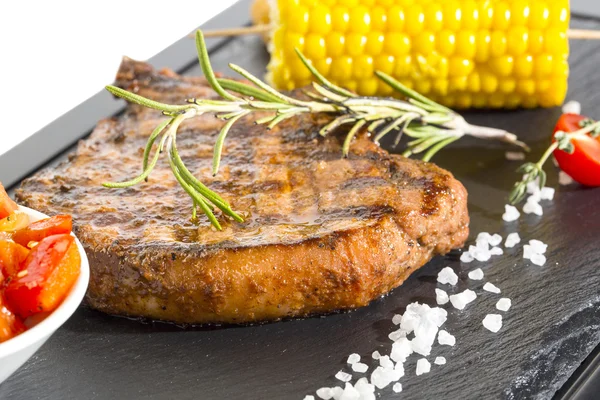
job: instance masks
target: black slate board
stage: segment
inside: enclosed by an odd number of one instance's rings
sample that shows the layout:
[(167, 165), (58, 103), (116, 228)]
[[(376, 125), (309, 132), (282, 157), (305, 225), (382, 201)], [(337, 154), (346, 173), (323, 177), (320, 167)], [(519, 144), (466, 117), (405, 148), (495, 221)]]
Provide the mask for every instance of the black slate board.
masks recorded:
[[(442, 266), (452, 266), (462, 279), (455, 291), (470, 287), (480, 295), (463, 313), (450, 308), (446, 329), (458, 338), (455, 348), (436, 346), (430, 360), (440, 354), (449, 361), (442, 367), (433, 366), (431, 374), (415, 377), (415, 357), (406, 364), (407, 376), (401, 380), (405, 391), (400, 395), (393, 394), (390, 387), (380, 392), (382, 398), (425, 399), (552, 398), (600, 342), (600, 230), (599, 191), (574, 186), (558, 187), (555, 171), (550, 166), (549, 185), (559, 188), (553, 203), (544, 205), (544, 218), (527, 216), (508, 226), (500, 221), (506, 194), (516, 176), (513, 171), (519, 163), (505, 161), (503, 146), (464, 139), (435, 158), (438, 164), (453, 171), (468, 189), (473, 235), (480, 231), (507, 233), (518, 230), (524, 239), (538, 238), (549, 244), (548, 263), (541, 268), (522, 261), (519, 247), (483, 266), (487, 281), (495, 283), (514, 303), (499, 334), (491, 334), (480, 325), (486, 313), (495, 312), (494, 304), (500, 296), (482, 292), (480, 283), (467, 282), (466, 274), (480, 263), (462, 265), (451, 257), (438, 257), (413, 275), (404, 285), (368, 307), (349, 313), (249, 327), (182, 329), (162, 323), (145, 323), (107, 316), (82, 307), (27, 364), (0, 387), (0, 398), (15, 399), (239, 399), (300, 399), (321, 387), (339, 384), (332, 375), (345, 366), (346, 355), (357, 351), (373, 366), (369, 356), (373, 350), (389, 351), (391, 343), (386, 335), (394, 329), (390, 318), (413, 300), (434, 304), (435, 276)], [(540, 155), (547, 143), (549, 133), (560, 113), (559, 109), (504, 112), (470, 112), (465, 115), (473, 123), (505, 128), (518, 134), (533, 146), (532, 159)], [(569, 97), (583, 102), (585, 114), (600, 117), (597, 59), (600, 43), (575, 42), (571, 58), (572, 73)], [(258, 37), (250, 37), (221, 42), (210, 51), (216, 70), (226, 71), (226, 63), (232, 60), (259, 75), (263, 72), (268, 56)], [(243, 2), (224, 14), (220, 23), (230, 25), (246, 12), (248, 2)], [(177, 53), (174, 61), (184, 67), (183, 59), (194, 60), (194, 44), (190, 40), (184, 53)], [(592, 20), (574, 19), (573, 27), (600, 29), (600, 23)], [(558, 395), (573, 399), (578, 394), (564, 387)], [(593, 374), (593, 359), (586, 370), (578, 372), (580, 377)], [(100, 102), (116, 111), (115, 103), (106, 98)], [(200, 70), (194, 66), (184, 72), (196, 75)], [(57, 135), (59, 125), (45, 134)], [(177, 42), (176, 49), (183, 49), (185, 43)]]

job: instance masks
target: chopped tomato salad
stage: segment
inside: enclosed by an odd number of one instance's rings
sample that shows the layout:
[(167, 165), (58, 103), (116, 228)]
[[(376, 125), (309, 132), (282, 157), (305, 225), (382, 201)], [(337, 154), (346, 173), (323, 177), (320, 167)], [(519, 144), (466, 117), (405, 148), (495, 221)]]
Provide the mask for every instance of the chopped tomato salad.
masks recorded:
[(74, 237), (70, 234), (72, 227), (72, 218), (67, 215), (59, 215), (31, 223), (27, 214), (18, 210), (18, 206), (9, 197), (0, 183), (0, 343), (9, 339), (26, 330), (26, 319), (38, 313), (50, 313), (58, 307), (67, 295), (79, 276), (81, 259)]

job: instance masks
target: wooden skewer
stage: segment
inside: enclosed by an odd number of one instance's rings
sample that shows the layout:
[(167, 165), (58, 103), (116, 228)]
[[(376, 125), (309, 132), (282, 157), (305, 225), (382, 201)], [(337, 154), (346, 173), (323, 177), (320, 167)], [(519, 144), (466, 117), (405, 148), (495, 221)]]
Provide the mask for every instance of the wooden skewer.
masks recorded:
[[(224, 37), (239, 36), (265, 33), (272, 29), (272, 25), (267, 24), (256, 25), (245, 27), (223, 29), (203, 31), (204, 37)], [(568, 29), (567, 34), (568, 38), (573, 39), (579, 39), (600, 40), (600, 30)], [(189, 37), (193, 38), (194, 34), (190, 34)]]
[(567, 32), (567, 36), (571, 39), (585, 39), (600, 40), (600, 30), (587, 30), (573, 29), (569, 29)]

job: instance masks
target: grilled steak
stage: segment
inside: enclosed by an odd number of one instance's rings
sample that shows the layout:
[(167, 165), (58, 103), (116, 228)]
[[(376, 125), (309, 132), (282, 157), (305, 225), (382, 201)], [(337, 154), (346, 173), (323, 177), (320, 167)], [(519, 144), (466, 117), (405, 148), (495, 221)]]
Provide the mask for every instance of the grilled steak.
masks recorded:
[[(76, 154), (56, 168), (44, 170), (24, 181), (16, 196), (21, 203), (49, 214), (72, 213), (76, 232), (87, 252), (92, 274), (86, 301), (94, 308), (109, 313), (185, 323), (239, 323), (269, 320), (361, 307), (398, 286), (433, 256), (463, 245), (469, 232), (465, 188), (448, 172), (430, 163), (407, 159), (381, 149), (363, 133), (353, 142), (348, 159), (341, 158), (341, 136), (321, 137), (317, 133), (326, 116), (311, 115), (290, 119), (270, 131), (248, 119), (239, 121), (230, 132), (226, 141), (220, 174), (211, 177), (212, 150), (221, 122), (210, 114), (185, 122), (178, 136), (178, 149), (190, 170), (246, 217), (242, 224), (218, 215), (224, 229), (217, 232), (203, 215), (197, 225), (190, 222), (191, 201), (172, 176), (166, 159), (160, 160), (148, 183), (125, 189), (105, 189), (101, 182), (126, 180), (140, 173), (143, 148), (150, 132), (163, 118), (159, 112), (131, 104), (123, 116), (100, 121), (90, 138), (80, 142)], [(177, 104), (191, 97), (206, 98), (215, 96), (202, 78), (181, 77), (168, 70), (156, 72), (147, 64), (125, 59), (118, 74), (117, 85), (155, 100)]]

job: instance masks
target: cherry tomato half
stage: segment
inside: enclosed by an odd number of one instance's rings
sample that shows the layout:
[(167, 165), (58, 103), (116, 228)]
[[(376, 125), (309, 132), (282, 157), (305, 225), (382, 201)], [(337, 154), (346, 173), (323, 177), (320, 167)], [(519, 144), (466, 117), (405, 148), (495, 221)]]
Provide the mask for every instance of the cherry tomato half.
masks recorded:
[[(600, 137), (596, 138), (587, 136), (580, 138), (574, 138), (571, 140), (575, 149), (572, 155), (566, 152), (558, 149), (553, 153), (561, 169), (576, 181), (587, 186), (600, 186)], [(587, 118), (583, 116), (575, 114), (563, 114), (557, 122), (554, 132), (561, 131), (568, 133), (581, 129), (580, 122)]]
[(5, 293), (8, 308), (21, 318), (25, 318), (39, 312), (51, 312), (59, 305), (66, 296), (79, 275), (81, 259), (74, 238), (68, 234), (61, 234), (47, 237), (43, 239), (31, 251), (29, 255), (22, 265), (21, 270), (6, 286)]

